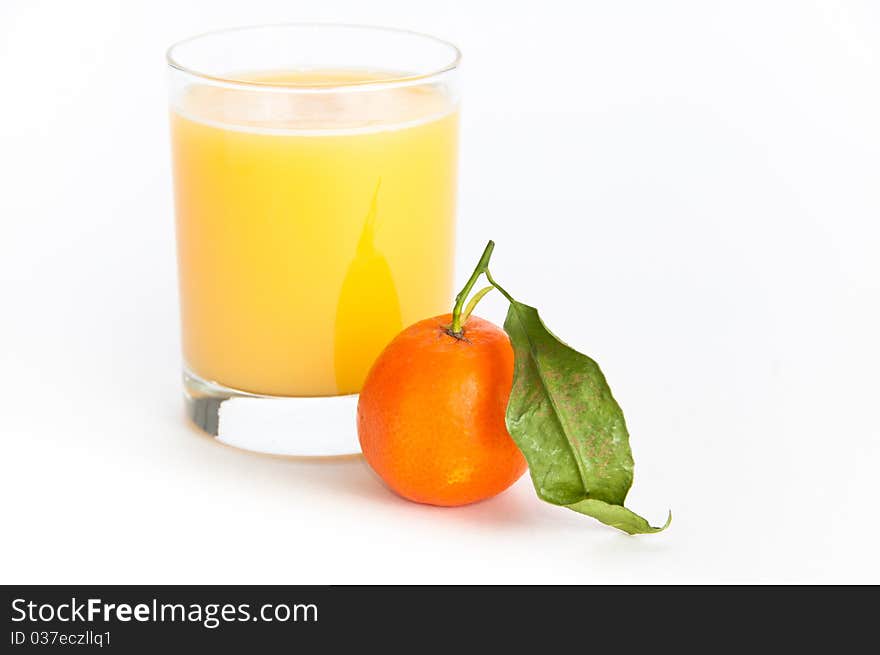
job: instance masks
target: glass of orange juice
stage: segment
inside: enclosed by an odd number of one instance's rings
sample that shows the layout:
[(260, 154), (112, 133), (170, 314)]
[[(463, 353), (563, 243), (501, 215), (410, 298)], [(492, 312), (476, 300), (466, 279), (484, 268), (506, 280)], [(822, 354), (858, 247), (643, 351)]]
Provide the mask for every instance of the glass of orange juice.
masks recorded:
[(251, 450), (283, 455), (339, 455), (359, 452), (354, 420), (357, 394), (375, 357), (402, 328), (422, 318), (449, 311), (452, 295), (459, 97), (457, 87), (459, 52), (452, 44), (425, 35), (392, 29), (342, 25), (296, 24), (223, 30), (182, 41), (168, 51), (185, 399), (192, 422), (224, 443)]

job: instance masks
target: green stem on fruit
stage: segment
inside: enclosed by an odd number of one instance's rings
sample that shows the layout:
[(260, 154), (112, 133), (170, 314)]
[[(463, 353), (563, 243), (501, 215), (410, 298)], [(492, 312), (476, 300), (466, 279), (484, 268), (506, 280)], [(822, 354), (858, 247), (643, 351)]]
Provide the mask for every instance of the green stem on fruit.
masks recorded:
[[(452, 314), (452, 323), (449, 329), (451, 335), (457, 338), (461, 338), (462, 334), (462, 309), (469, 293), (475, 284), (481, 274), (486, 273), (488, 278), (488, 264), (495, 246), (494, 242), (491, 239), (487, 244), (481, 257), (475, 269), (463, 288), (455, 298), (455, 303)], [(503, 292), (506, 297), (506, 292)]]
[(489, 285), (476, 292), (471, 298), (464, 310), (461, 321), (465, 324), (479, 301), (487, 294), (495, 288), (491, 285)]
[[(479, 301), (490, 291), (495, 287), (510, 303), (516, 303), (512, 296), (494, 280), (488, 268), (490, 259), (495, 246), (494, 241), (490, 240), (487, 245), (475, 269), (463, 288), (456, 297), (452, 315), (452, 323), (448, 330), (449, 334), (457, 338), (461, 338), (463, 334), (463, 326)], [(475, 293), (462, 312), (462, 308), (470, 292), (479, 278), (483, 273), (490, 285)]]

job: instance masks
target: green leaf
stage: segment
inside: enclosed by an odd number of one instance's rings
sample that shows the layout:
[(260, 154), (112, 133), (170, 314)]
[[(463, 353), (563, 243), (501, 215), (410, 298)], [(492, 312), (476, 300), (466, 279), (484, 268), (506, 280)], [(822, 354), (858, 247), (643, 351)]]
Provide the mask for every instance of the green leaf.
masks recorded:
[(670, 511), (663, 527), (653, 527), (643, 518), (621, 505), (609, 504), (598, 500), (586, 499), (567, 506), (571, 510), (590, 516), (607, 525), (614, 527), (631, 535), (636, 534), (656, 533), (665, 530), (670, 524), (673, 517)]
[(536, 309), (512, 300), (504, 325), (515, 351), (515, 369), (513, 385), (506, 413), (506, 423), (509, 432), (527, 459), (533, 483), (539, 498), (590, 516), (631, 534), (661, 531), (666, 528), (653, 528), (642, 518), (622, 506), (633, 480), (633, 461), (623, 414), (596, 362), (568, 346), (552, 334), (542, 322)]

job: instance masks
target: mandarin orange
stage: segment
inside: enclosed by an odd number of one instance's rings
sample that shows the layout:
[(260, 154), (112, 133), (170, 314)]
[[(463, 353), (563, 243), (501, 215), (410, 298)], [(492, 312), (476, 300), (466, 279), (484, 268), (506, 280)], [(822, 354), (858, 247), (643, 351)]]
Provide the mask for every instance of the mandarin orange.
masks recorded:
[(485, 499), (504, 491), (522, 475), (527, 466), (525, 459), (511, 438), (505, 426), (505, 412), (512, 384), (514, 361), (512, 348), (505, 332), (490, 322), (474, 316), (468, 318), (458, 338), (450, 333), (451, 314), (420, 321), (404, 330), (385, 348), (371, 368), (360, 395), (357, 417), (360, 443), (367, 462), (393, 491), (412, 501), (443, 506), (463, 505)]

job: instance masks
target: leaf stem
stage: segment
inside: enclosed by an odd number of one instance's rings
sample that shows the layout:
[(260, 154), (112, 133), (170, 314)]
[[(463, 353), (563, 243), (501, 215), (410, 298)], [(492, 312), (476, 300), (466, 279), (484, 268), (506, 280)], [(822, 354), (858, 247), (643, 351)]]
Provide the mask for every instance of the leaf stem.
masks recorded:
[(502, 287), (495, 281), (491, 275), (491, 274), (487, 267), (484, 272), (487, 279), (493, 287), (497, 289), (509, 302), (514, 303), (516, 302), (512, 296)]
[(471, 276), (466, 283), (455, 299), (455, 303), (452, 314), (452, 319), (451, 332), (453, 336), (460, 337), (462, 333), (462, 319), (461, 315), (465, 300), (481, 274), (486, 273), (488, 279), (488, 264), (495, 246), (494, 241), (490, 240), (487, 244), (479, 261)]

